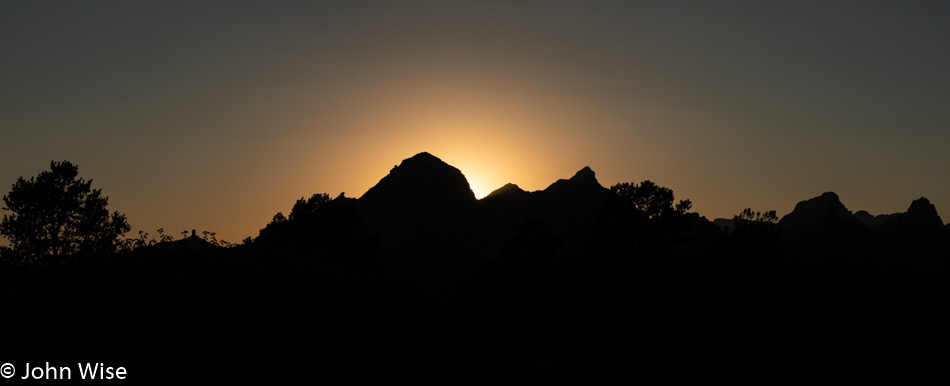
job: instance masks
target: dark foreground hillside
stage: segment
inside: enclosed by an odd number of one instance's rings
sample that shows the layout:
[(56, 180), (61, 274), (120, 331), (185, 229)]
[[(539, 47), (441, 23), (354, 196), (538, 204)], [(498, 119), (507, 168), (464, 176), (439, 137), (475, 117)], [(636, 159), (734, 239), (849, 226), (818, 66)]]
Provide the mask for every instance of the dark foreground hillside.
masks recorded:
[[(128, 382), (169, 384), (230, 382), (350, 384), (401, 383), (478, 384), (558, 381), (584, 384), (625, 382), (680, 383), (718, 379), (741, 383), (800, 383), (817, 379), (848, 382), (929, 383), (946, 380), (950, 361), (950, 234), (926, 199), (915, 201), (905, 213), (882, 216), (850, 212), (832, 192), (802, 202), (780, 221), (750, 212), (730, 221), (726, 231), (699, 216), (666, 204), (661, 210), (628, 200), (650, 184), (603, 189), (588, 168), (539, 192), (525, 192), (512, 185), (481, 201), (419, 177), (433, 173), (457, 181), (454, 172), (427, 155), (396, 168), (365, 200), (319, 196), (299, 201), (288, 218), (278, 215), (250, 244), (224, 249), (193, 238), (143, 247), (126, 253), (49, 266), (4, 265), (0, 271), (3, 310), (0, 361), (63, 366), (85, 361), (127, 367)], [(455, 195), (427, 201), (426, 191)]]
[(923, 271), (876, 256), (879, 267), (832, 253), (814, 257), (829, 261), (783, 261), (781, 256), (723, 245), (706, 257), (668, 261), (612, 259), (608, 256), (579, 256), (545, 264), (496, 263), (448, 278), (397, 273), (372, 262), (338, 261), (305, 255), (273, 255), (251, 248), (215, 251), (145, 251), (67, 270), (4, 269), (4, 356), (29, 363), (94, 361), (127, 367), (130, 380), (165, 382), (216, 382), (220, 380), (362, 382), (416, 382), (481, 383), (490, 379), (518, 380), (541, 379), (682, 381), (714, 378), (781, 381), (832, 375), (847, 380), (883, 377), (895, 382), (945, 376), (950, 350), (947, 271)]
[(834, 248), (797, 258), (768, 247), (726, 238), (702, 256), (561, 256), (526, 253), (466, 271), (445, 274), (396, 272), (370, 259), (311, 256), (291, 249), (278, 253), (252, 246), (223, 250), (144, 250), (78, 266), (54, 269), (3, 269), (5, 356), (31, 363), (93, 361), (125, 366), (134, 381), (213, 382), (220, 380), (363, 382), (419, 382), (480, 383), (488, 379), (540, 379), (688, 381), (711, 377), (751, 381), (809, 379), (815, 375), (900, 380), (943, 376), (950, 357), (947, 270), (923, 268), (933, 257), (927, 251), (897, 248), (897, 244)]

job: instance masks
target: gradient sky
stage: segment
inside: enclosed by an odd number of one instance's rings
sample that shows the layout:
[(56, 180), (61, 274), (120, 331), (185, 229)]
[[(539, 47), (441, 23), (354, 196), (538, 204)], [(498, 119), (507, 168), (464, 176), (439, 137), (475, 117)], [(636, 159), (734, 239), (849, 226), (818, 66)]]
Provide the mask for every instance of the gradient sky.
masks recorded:
[(28, 178), (48, 169), (50, 160), (70, 160), (110, 198), (110, 208), (126, 214), (134, 230), (210, 230), (233, 243), (254, 235), (279, 211), (288, 212), (295, 199), (320, 192), (359, 197), (403, 159), (425, 150), (464, 171), (479, 198), (509, 181), (529, 190), (541, 189), (589, 164), (603, 185), (650, 179), (693, 201), (695, 210), (710, 219), (731, 216), (747, 207), (786, 214), (798, 201), (835, 190), (849, 209), (881, 213), (904, 212), (914, 198), (927, 197), (950, 218), (950, 41), (950, 2), (874, 1), (517, 2), (484, 0), (468, 2), (364, 1), (315, 2), (241, 1), (0, 1), (0, 192), (6, 193), (19, 176)]

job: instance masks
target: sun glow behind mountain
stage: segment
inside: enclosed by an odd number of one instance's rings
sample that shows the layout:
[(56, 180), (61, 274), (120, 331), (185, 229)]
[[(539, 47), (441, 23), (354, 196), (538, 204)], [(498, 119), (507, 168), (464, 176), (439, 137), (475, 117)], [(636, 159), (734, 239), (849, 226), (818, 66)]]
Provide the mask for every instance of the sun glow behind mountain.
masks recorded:
[(19, 178), (37, 175), (52, 160), (69, 159), (110, 198), (110, 208), (127, 214), (134, 229), (212, 230), (231, 242), (252, 236), (278, 212), (288, 212), (296, 199), (319, 192), (358, 198), (405, 158), (426, 150), (461, 170), (478, 198), (510, 182), (535, 191), (590, 165), (604, 186), (649, 179), (694, 202), (693, 209), (710, 218), (729, 217), (747, 207), (788, 213), (797, 200), (827, 191), (838, 192), (855, 208), (886, 214), (906, 209), (907, 202), (924, 195), (940, 207), (950, 201), (946, 169), (948, 77), (947, 8), (943, 4), (822, 2), (822, 7), (735, 3), (621, 2), (409, 2), (230, 2), (227, 11), (201, 4), (124, 2), (103, 10), (77, 3), (0, 2), (0, 41), (9, 53), (0, 66), (0, 124), (6, 146), (0, 154), (0, 194)]
[[(559, 178), (566, 178), (589, 162), (595, 145), (587, 135), (574, 129), (587, 120), (584, 109), (569, 109), (564, 100), (546, 94), (537, 85), (527, 81), (519, 81), (517, 75), (501, 71), (475, 70), (469, 67), (458, 67), (453, 73), (445, 70), (440, 74), (411, 73), (374, 85), (378, 91), (369, 98), (354, 103), (366, 108), (367, 114), (353, 113), (344, 118), (351, 129), (342, 131), (333, 138), (340, 145), (333, 148), (334, 156), (350, 167), (350, 173), (334, 178), (342, 183), (337, 188), (356, 198), (388, 172), (387, 166), (414, 154), (424, 151), (434, 154), (463, 172), (477, 198), (481, 198), (507, 183), (512, 182), (531, 190), (543, 189)], [(325, 114), (315, 114), (313, 118), (298, 118), (302, 125), (318, 132), (328, 119)], [(313, 141), (325, 141), (326, 137), (316, 136)]]

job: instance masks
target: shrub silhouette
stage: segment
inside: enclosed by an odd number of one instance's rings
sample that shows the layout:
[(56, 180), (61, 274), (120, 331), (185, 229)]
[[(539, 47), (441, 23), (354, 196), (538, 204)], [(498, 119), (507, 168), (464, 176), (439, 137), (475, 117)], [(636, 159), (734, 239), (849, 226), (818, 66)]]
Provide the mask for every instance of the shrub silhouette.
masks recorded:
[[(151, 246), (163, 243), (168, 243), (174, 241), (174, 237), (164, 233), (164, 228), (159, 228), (154, 236), (142, 230), (138, 230), (138, 237), (134, 238), (128, 238), (120, 241), (119, 246), (119, 250), (124, 251), (130, 251), (139, 248)], [(181, 231), (182, 238), (186, 237), (188, 233), (187, 231)]]

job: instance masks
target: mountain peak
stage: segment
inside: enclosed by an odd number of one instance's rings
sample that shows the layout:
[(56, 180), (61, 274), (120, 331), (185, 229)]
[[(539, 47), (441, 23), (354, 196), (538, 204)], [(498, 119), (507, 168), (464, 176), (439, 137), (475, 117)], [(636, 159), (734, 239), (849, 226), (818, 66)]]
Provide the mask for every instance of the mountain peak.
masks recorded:
[(849, 232), (864, 228), (864, 224), (857, 218), (842, 204), (838, 195), (833, 192), (825, 192), (819, 196), (799, 202), (792, 211), (779, 221), (778, 226), (791, 235), (797, 236), (817, 232)]
[(421, 152), (407, 159), (405, 159), (392, 170), (411, 168), (409, 169), (424, 168), (431, 169), (458, 170), (458, 169), (448, 164), (439, 158), (427, 152)]
[(418, 153), (406, 160), (429, 160), (433, 161), (442, 162), (442, 160), (435, 156), (430, 153), (424, 151), (419, 153)]
[(416, 167), (437, 168), (445, 166), (452, 167), (439, 158), (427, 152), (421, 152), (411, 157), (403, 160), (399, 165), (394, 167), (394, 171), (399, 168), (404, 167)]
[(509, 182), (503, 186), (493, 191), (486, 196), (481, 199), (495, 199), (501, 197), (523, 197), (529, 193), (523, 189), (519, 186)]
[(603, 188), (596, 179), (595, 172), (590, 167), (586, 166), (577, 172), (569, 179), (560, 179), (544, 190), (550, 190), (575, 189), (583, 187), (590, 188), (603, 189)]
[(522, 189), (517, 185), (512, 183), (508, 183), (503, 186), (493, 191), (482, 199), (499, 197), (513, 195), (518, 195), (528, 193)]
[(922, 197), (912, 202), (906, 213), (907, 218), (907, 222), (913, 225), (921, 227), (940, 227), (944, 225), (935, 207), (928, 199)]
[(382, 208), (401, 208), (396, 211), (438, 211), (442, 208), (468, 204), (475, 202), (475, 197), (465, 177), (460, 170), (446, 163), (437, 157), (427, 152), (422, 152), (404, 160), (359, 199), (364, 208), (371, 211)]
[(585, 166), (585, 167), (578, 171), (570, 180), (596, 181), (595, 173), (589, 166)]
[(908, 210), (910, 212), (915, 210), (926, 211), (931, 211), (936, 212), (935, 206), (925, 197), (920, 197), (912, 202)]
[(839, 202), (840, 204), (840, 199), (838, 195), (836, 193), (832, 192), (826, 192), (817, 197), (820, 201), (825, 202)]

